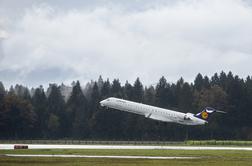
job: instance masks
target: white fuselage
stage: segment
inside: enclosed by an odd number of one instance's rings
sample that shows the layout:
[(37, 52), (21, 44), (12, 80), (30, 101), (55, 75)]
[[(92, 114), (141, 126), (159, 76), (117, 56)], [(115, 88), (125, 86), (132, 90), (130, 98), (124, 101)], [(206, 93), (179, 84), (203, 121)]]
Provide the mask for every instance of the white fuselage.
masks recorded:
[(194, 114), (188, 113), (184, 113), (166, 109), (161, 108), (144, 104), (116, 98), (112, 97), (110, 97), (100, 102), (101, 106), (105, 106), (106, 107), (115, 109), (128, 112), (137, 114), (142, 115), (148, 118), (165, 122), (172, 122), (187, 125), (203, 125), (207, 123), (207, 121), (198, 118), (193, 115)]

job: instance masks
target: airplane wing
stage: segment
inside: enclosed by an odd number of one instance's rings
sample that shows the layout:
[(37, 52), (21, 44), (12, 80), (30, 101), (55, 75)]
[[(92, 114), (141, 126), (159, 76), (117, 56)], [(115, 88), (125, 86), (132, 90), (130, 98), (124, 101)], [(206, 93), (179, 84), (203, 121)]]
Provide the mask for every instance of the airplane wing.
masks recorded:
[(170, 122), (172, 121), (164, 116), (161, 116), (150, 113), (149, 114), (145, 114), (145, 117), (148, 118), (155, 120), (157, 120), (165, 122)]

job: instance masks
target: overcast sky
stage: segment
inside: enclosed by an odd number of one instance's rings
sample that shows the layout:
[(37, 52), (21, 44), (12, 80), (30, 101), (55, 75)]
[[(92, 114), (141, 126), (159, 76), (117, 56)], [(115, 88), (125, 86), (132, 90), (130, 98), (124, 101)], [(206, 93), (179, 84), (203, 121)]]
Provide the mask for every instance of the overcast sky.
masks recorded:
[(96, 79), (101, 75), (105, 78), (119, 78), (123, 84), (127, 79), (132, 83), (139, 76), (144, 85), (156, 83), (161, 76), (165, 76), (169, 82), (174, 82), (182, 77), (187, 81), (193, 81), (197, 73), (212, 76), (215, 72), (230, 71), (244, 78), (252, 73), (252, 7), (250, 1), (234, 0), (135, 0), (128, 1), (122, 0), (78, 0), (74, 1), (64, 0), (0, 0), (0, 80), (7, 86), (18, 83), (23, 85), (36, 87), (40, 85), (47, 85), (51, 83), (64, 83), (69, 84), (74, 80), (80, 80), (83, 85), (92, 79)]

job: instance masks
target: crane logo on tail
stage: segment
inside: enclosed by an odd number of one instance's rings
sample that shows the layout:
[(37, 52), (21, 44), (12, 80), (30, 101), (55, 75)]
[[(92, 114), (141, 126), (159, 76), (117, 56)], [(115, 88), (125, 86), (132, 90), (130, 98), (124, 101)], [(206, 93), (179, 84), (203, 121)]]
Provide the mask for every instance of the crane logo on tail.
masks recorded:
[(208, 117), (208, 113), (205, 111), (201, 113), (202, 120), (203, 119), (207, 119)]

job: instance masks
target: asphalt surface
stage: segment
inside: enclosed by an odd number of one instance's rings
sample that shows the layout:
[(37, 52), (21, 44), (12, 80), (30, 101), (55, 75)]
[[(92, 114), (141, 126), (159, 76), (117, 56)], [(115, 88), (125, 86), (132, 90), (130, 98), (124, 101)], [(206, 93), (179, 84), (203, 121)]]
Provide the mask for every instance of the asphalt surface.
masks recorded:
[(39, 155), (23, 154), (6, 154), (2, 156), (13, 157), (48, 157), (65, 158), (110, 158), (127, 159), (162, 159), (160, 160), (165, 159), (163, 160), (170, 159), (198, 159), (202, 157), (185, 157), (171, 156), (167, 157), (163, 156), (110, 156), (92, 155), (45, 155), (37, 154)]

